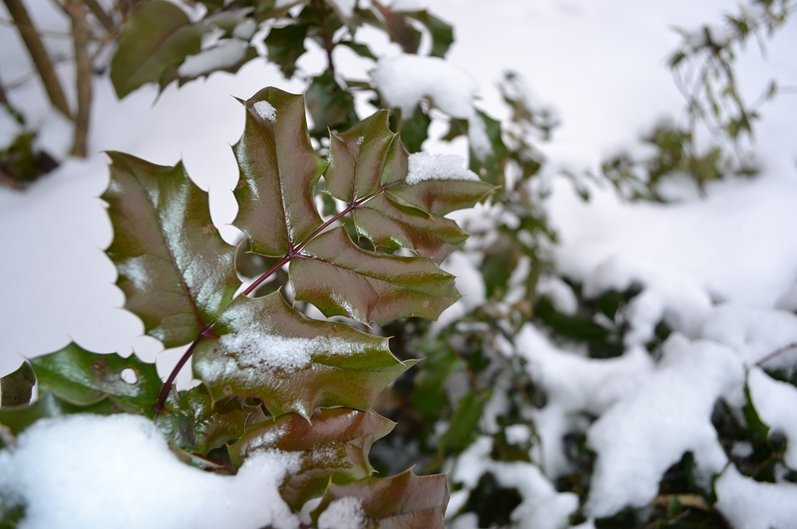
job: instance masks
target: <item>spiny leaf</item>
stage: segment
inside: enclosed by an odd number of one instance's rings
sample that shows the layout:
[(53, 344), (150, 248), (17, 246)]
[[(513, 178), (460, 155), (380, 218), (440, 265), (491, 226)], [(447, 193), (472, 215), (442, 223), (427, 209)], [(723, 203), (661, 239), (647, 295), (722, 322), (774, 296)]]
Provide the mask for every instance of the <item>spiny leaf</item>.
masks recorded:
[(16, 371), (0, 378), (0, 407), (16, 406), (28, 404), (30, 401), (36, 381), (36, 378), (29, 362), (25, 361)]
[(175, 402), (170, 404), (156, 419), (159, 429), (166, 434), (169, 439), (182, 449), (194, 453), (206, 454), (212, 450), (239, 438), (245, 430), (245, 425), (251, 421), (263, 421), (266, 417), (260, 407), (247, 405), (239, 398), (233, 396), (214, 403), (212, 397), (204, 383), (189, 390), (181, 392)]
[(397, 135), (388, 129), (388, 111), (379, 111), (342, 134), (331, 132), (330, 137), (330, 146), (329, 165), (324, 174), (327, 192), (347, 203), (351, 203), (356, 199), (363, 198), (378, 192), (381, 185), (403, 180), (407, 173), (407, 152), (401, 145)]
[(484, 182), (472, 180), (426, 180), (414, 184), (400, 183), (390, 188), (389, 193), (405, 203), (419, 208), (433, 215), (444, 215), (453, 211), (470, 207), (475, 203), (481, 200), (495, 188), (491, 185)]
[(300, 453), (301, 468), (286, 478), (281, 487), (282, 496), (290, 506), (297, 510), (308, 500), (321, 495), (330, 481), (337, 484), (344, 484), (370, 476), (374, 472), (367, 457), (372, 444), (389, 433), (395, 424), (372, 411), (360, 411), (343, 408), (319, 410), (308, 420), (296, 414), (288, 414), (248, 430), (242, 438), (230, 447), (230, 456), (234, 465), (239, 466), (248, 455), (259, 450), (276, 450)]
[(216, 399), (232, 394), (260, 398), (273, 416), (293, 411), (304, 417), (309, 417), (315, 407), (344, 406), (360, 409), (368, 409), (382, 389), (412, 364), (398, 361), (390, 352), (386, 339), (362, 333), (345, 324), (307, 319), (286, 304), (278, 292), (259, 298), (238, 297), (219, 318), (214, 330), (221, 338), (203, 340), (196, 349), (194, 360), (194, 373), (205, 382)]
[(161, 383), (154, 364), (145, 363), (134, 356), (124, 358), (114, 354), (98, 354), (87, 351), (75, 344), (71, 344), (59, 351), (31, 359), (30, 362), (36, 375), (39, 390), (49, 392), (66, 401), (78, 406), (88, 406), (107, 398), (118, 406), (120, 410), (146, 415), (153, 415), (152, 405), (159, 391)]
[(303, 97), (270, 87), (260, 91), (244, 103), (247, 110), (244, 134), (234, 148), (240, 171), (240, 181), (234, 193), (239, 205), (239, 212), (234, 223), (249, 237), (253, 252), (268, 256), (279, 257), (288, 253), (295, 244), (305, 240), (323, 223), (313, 204), (312, 191), (326, 164), (312, 150), (307, 130)]
[(335, 228), (319, 236), (305, 246), (302, 252), (295, 257), (290, 266), (291, 279), (297, 299), (311, 302), (327, 316), (344, 315), (365, 323), (375, 322), (381, 325), (399, 318), (415, 316), (434, 319), (446, 308), (458, 299), (459, 295), (454, 286), (454, 277), (438, 268), (431, 260), (421, 257), (403, 257), (381, 254), (360, 249), (350, 239), (343, 228)]
[(397, 203), (388, 194), (376, 197), (354, 211), (353, 218), (358, 233), (373, 242), (375, 246), (390, 249), (401, 247), (409, 248), (439, 263), (467, 239), (467, 234), (453, 221), (449, 219), (430, 215), (419, 209)]
[(199, 51), (204, 28), (200, 25), (192, 24), (187, 15), (178, 7), (172, 3), (164, 0), (151, 0), (142, 4), (141, 8), (128, 19), (117, 41), (117, 50), (112, 60), (110, 77), (118, 97), (122, 98), (137, 88), (149, 82), (160, 82), (166, 72), (173, 71), (186, 57)]
[(196, 338), (204, 324), (213, 321), (219, 310), (229, 302), (239, 282), (234, 270), (234, 249), (221, 239), (210, 218), (207, 195), (190, 180), (181, 164), (174, 167), (159, 166), (123, 153), (108, 153), (112, 160), (110, 186), (102, 197), (110, 205), (109, 212), (115, 233), (113, 242), (107, 252), (116, 265), (119, 275), (118, 284), (126, 296), (126, 308), (141, 318), (148, 333), (162, 341), (166, 347), (175, 347), (189, 342)]
[(306, 93), (306, 105), (313, 118), (313, 128), (311, 133), (314, 137), (325, 136), (330, 129), (350, 126), (357, 121), (357, 115), (355, 109), (354, 99), (350, 92), (340, 85), (333, 74), (328, 70), (318, 76), (313, 77)]
[(405, 12), (404, 14), (408, 17), (416, 20), (424, 25), (429, 32), (432, 42), (431, 56), (444, 57), (454, 41), (454, 32), (452, 26), (439, 18), (433, 15), (426, 9), (421, 11)]
[(320, 517), (333, 501), (343, 498), (352, 497), (360, 500), (365, 519), (365, 528), (373, 529), (444, 529), (443, 518), (449, 498), (446, 476), (442, 475), (416, 476), (409, 470), (398, 475), (387, 478), (370, 477), (348, 485), (330, 485), (318, 507), (312, 512), (313, 520), (317, 523)]
[(306, 51), (304, 44), (308, 32), (309, 24), (292, 24), (284, 27), (278, 27), (272, 28), (264, 41), (267, 47), (269, 61), (277, 65), (286, 78), (292, 78), (296, 71), (296, 62)]

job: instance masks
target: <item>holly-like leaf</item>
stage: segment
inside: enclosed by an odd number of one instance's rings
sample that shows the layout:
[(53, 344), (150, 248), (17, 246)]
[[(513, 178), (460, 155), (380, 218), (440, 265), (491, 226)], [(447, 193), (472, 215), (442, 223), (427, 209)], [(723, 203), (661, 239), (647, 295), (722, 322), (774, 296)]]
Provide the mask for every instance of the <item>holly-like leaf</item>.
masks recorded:
[(431, 56), (440, 57), (444, 57), (454, 41), (454, 36), (453, 27), (441, 19), (435, 16), (425, 9), (420, 11), (404, 12), (406, 16), (416, 20), (425, 26), (429, 33), (432, 43)]
[(207, 384), (215, 400), (231, 394), (260, 398), (271, 414), (276, 416), (291, 411), (308, 418), (316, 407), (344, 406), (360, 409), (369, 409), (382, 389), (413, 364), (397, 360), (390, 352), (387, 339), (362, 333), (345, 324), (307, 319), (286, 304), (277, 292), (260, 298), (239, 297), (220, 316), (214, 329), (219, 338), (202, 340), (196, 350), (194, 360), (194, 373)]
[(340, 85), (331, 71), (327, 70), (320, 75), (313, 78), (306, 92), (306, 103), (309, 111), (313, 117), (313, 127), (311, 134), (315, 137), (326, 135), (330, 129), (347, 127), (357, 122), (357, 115), (355, 109), (354, 99), (350, 92)]
[(372, 411), (360, 411), (344, 408), (319, 410), (308, 420), (296, 414), (288, 414), (249, 429), (241, 439), (230, 447), (231, 460), (235, 466), (240, 466), (245, 458), (252, 453), (261, 450), (278, 450), (300, 454), (300, 468), (285, 479), (281, 487), (282, 498), (297, 511), (307, 500), (321, 495), (329, 483), (346, 484), (370, 476), (374, 471), (367, 457), (372, 443), (388, 434), (394, 428), (394, 423)]
[(313, 188), (326, 165), (312, 150), (305, 120), (305, 105), (302, 97), (270, 87), (260, 91), (244, 103), (247, 110), (244, 134), (234, 148), (240, 171), (240, 181), (234, 193), (239, 205), (239, 211), (235, 223), (250, 239), (252, 251), (267, 256), (280, 257), (291, 251), (296, 244), (307, 239), (322, 223), (312, 199)]
[(121, 411), (113, 402), (106, 398), (88, 406), (76, 405), (59, 398), (48, 392), (40, 392), (37, 400), (27, 405), (0, 408), (0, 427), (6, 427), (14, 436), (39, 420), (46, 418), (78, 413), (108, 414)]
[(30, 359), (30, 363), (36, 375), (39, 391), (51, 393), (63, 400), (78, 406), (89, 406), (107, 398), (121, 410), (150, 416), (154, 413), (152, 408), (161, 385), (155, 365), (143, 362), (134, 356), (124, 358), (115, 354), (98, 354), (87, 351), (75, 344), (71, 344), (59, 351)]
[(119, 274), (117, 283), (126, 295), (126, 308), (141, 318), (148, 333), (162, 341), (166, 347), (174, 347), (190, 342), (196, 338), (205, 324), (214, 320), (218, 312), (230, 301), (239, 282), (234, 269), (234, 248), (223, 241), (211, 221), (207, 195), (191, 181), (181, 163), (174, 167), (159, 166), (123, 153), (109, 153), (112, 161), (110, 186), (102, 197), (110, 206), (109, 213), (114, 229), (114, 239), (107, 253), (115, 263)]
[(193, 453), (206, 454), (212, 450), (239, 438), (243, 433), (247, 422), (265, 420), (265, 416), (260, 407), (247, 405), (239, 398), (233, 396), (214, 402), (206, 386), (202, 384), (187, 391), (180, 392), (175, 402), (171, 403), (157, 418), (158, 427), (174, 443), (182, 449)]
[(491, 185), (482, 181), (470, 180), (427, 180), (411, 184), (401, 183), (390, 188), (389, 193), (407, 204), (417, 207), (431, 214), (441, 216), (456, 210), (467, 208), (483, 199), (495, 188)]
[(128, 19), (117, 40), (117, 50), (111, 63), (110, 77), (118, 97), (122, 98), (146, 83), (163, 81), (165, 72), (174, 72), (177, 66), (188, 56), (199, 52), (202, 38), (205, 28), (199, 24), (193, 24), (185, 12), (174, 4), (165, 0), (151, 0), (145, 3)]
[(460, 297), (454, 285), (454, 276), (443, 271), (427, 258), (385, 255), (361, 249), (352, 242), (343, 228), (336, 228), (322, 234), (305, 246), (301, 253), (296, 255), (290, 266), (291, 279), (297, 299), (311, 302), (327, 316), (344, 315), (365, 323), (375, 322), (380, 325), (404, 317), (421, 317), (433, 319)]
[(415, 476), (410, 470), (389, 478), (369, 477), (355, 483), (344, 485), (330, 485), (318, 507), (312, 513), (313, 520), (317, 523), (331, 503), (342, 498), (354, 498), (359, 500), (364, 515), (365, 527), (369, 529), (444, 529), (443, 518), (449, 498), (446, 475)]
[(16, 406), (28, 404), (31, 399), (36, 381), (36, 378), (30, 364), (26, 361), (15, 371), (7, 375), (0, 378), (0, 407)]

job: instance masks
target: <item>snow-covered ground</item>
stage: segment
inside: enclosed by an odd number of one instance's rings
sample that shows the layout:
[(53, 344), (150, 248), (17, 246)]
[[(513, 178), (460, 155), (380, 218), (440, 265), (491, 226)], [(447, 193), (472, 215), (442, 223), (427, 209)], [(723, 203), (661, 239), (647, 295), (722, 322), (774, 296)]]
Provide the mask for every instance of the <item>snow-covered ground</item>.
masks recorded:
[[(600, 517), (626, 504), (643, 505), (652, 498), (662, 472), (690, 449), (706, 477), (722, 471), (727, 462), (708, 421), (713, 403), (719, 396), (738, 402), (746, 378), (763, 421), (797, 438), (786, 402), (797, 402), (796, 388), (776, 382), (753, 364), (779, 348), (797, 341), (797, 142), (797, 94), (783, 94), (764, 108), (754, 146), (764, 164), (760, 178), (711, 184), (705, 199), (693, 195), (671, 205), (621, 203), (610, 190), (593, 185), (590, 202), (579, 200), (567, 179), (555, 179), (547, 208), (562, 240), (554, 253), (559, 270), (584, 284), (587, 295), (639, 283), (646, 288), (630, 308), (632, 331), (624, 359), (613, 363), (586, 360), (558, 349), (530, 326), (516, 339), (515, 348), (528, 359), (530, 373), (550, 392), (553, 404), (540, 414), (541, 435), (558, 435), (571, 414), (585, 410), (602, 417), (589, 429), (589, 444), (599, 455), (587, 512)], [(140, 321), (122, 309), (123, 297), (114, 285), (115, 269), (103, 252), (113, 237), (103, 203), (97, 198), (108, 181), (103, 150), (121, 150), (165, 165), (183, 159), (194, 181), (209, 192), (215, 221), (230, 242), (237, 234), (229, 225), (236, 211), (231, 192), (238, 175), (230, 148), (243, 128), (243, 114), (232, 96), (247, 97), (267, 84), (298, 91), (302, 85), (285, 81), (274, 67), (254, 61), (234, 76), (222, 72), (178, 89), (172, 85), (159, 98), (151, 85), (118, 102), (107, 80), (97, 80), (88, 161), (70, 161), (22, 194), (0, 188), (0, 276), (5, 280), (0, 292), (0, 375), (15, 369), (22, 358), (51, 352), (74, 340), (90, 351), (136, 353), (148, 362), (156, 359), (164, 375), (182, 351), (164, 351), (155, 340), (143, 336)], [(457, 39), (448, 60), (471, 74), (480, 88), (480, 107), (498, 113), (500, 106), (495, 83), (507, 68), (521, 73), (539, 99), (557, 110), (563, 123), (551, 143), (542, 147), (549, 160), (546, 171), (594, 169), (601, 158), (631, 144), (661, 116), (678, 115), (684, 104), (665, 63), (678, 40), (671, 26), (694, 27), (736, 7), (728, 0), (638, 2), (633, 0), (429, 0), (431, 10), (454, 25)], [(793, 527), (797, 493), (794, 486), (778, 487), (754, 482), (729, 469), (717, 483), (721, 510), (740, 528)], [(744, 95), (754, 100), (771, 77), (791, 86), (797, 85), (797, 24), (792, 23), (768, 44), (766, 58), (753, 45), (740, 59), (738, 74)], [(68, 130), (60, 118), (49, 111), (34, 80), (9, 93), (15, 104), (29, 111), (33, 126), (42, 126), (41, 142), (58, 154), (68, 149)], [(575, 498), (557, 493), (534, 468), (511, 485), (537, 491), (553, 501), (543, 514), (524, 504), (526, 519), (565, 518), (575, 507)], [(24, 76), (30, 67), (11, 27), (0, 26), (0, 66), (4, 82)], [(676, 332), (659, 365), (653, 366), (646, 355), (634, 353), (663, 317)], [(538, 455), (550, 479), (564, 463), (552, 452)], [(770, 506), (771, 519), (751, 517), (750, 497)], [(58, 29), (60, 23), (54, 13), (35, 12), (43, 27)], [(341, 68), (361, 71), (362, 63), (341, 52)], [(484, 439), (471, 447), (473, 459), (489, 447)], [(309, 72), (322, 67), (316, 56), (302, 63)], [(774, 362), (793, 366), (796, 357), (782, 354)], [(10, 133), (11, 124), (0, 120), (0, 141)], [(427, 150), (447, 153), (452, 147), (429, 144)], [(797, 465), (791, 444), (785, 460)], [(624, 436), (628, 442), (621, 447), (613, 440)], [(509, 482), (521, 474), (506, 472)], [(648, 474), (637, 474), (642, 461)]]

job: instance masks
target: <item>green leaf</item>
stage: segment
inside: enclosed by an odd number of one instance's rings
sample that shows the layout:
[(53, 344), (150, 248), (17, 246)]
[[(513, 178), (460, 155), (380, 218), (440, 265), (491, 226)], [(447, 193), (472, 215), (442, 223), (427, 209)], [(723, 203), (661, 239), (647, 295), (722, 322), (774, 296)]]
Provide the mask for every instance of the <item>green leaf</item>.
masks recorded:
[(504, 185), (505, 168), (508, 156), (508, 149), (503, 141), (502, 134), (502, 126), (501, 122), (480, 111), (477, 111), (479, 117), (483, 122), (485, 126), (485, 130), (491, 146), (491, 153), (482, 159), (470, 148), (470, 169), (487, 182), (493, 185), (500, 186)]
[(371, 50), (367, 45), (362, 43), (356, 42), (352, 40), (341, 40), (336, 44), (345, 46), (349, 48), (361, 57), (377, 61), (378, 58)]
[(156, 419), (157, 425), (162, 432), (182, 449), (193, 453), (206, 454), (212, 450), (237, 439), (243, 434), (246, 424), (250, 421), (264, 420), (265, 416), (258, 406), (247, 406), (237, 397), (225, 398), (215, 403), (206, 386), (202, 384), (187, 391), (180, 392), (175, 403), (171, 403)]
[(17, 370), (1, 378), (0, 379), (0, 407), (16, 406), (28, 404), (30, 402), (36, 381), (36, 377), (29, 362), (25, 361)]
[[(405, 53), (412, 54), (417, 53), (421, 40), (421, 34), (407, 22), (407, 18), (401, 13), (394, 11), (380, 3), (375, 3), (374, 5), (381, 15), (384, 21), (384, 27), (391, 41), (399, 45)], [(374, 23), (370, 19), (369, 22)]]
[[(240, 208), (235, 223), (250, 239), (252, 251), (266, 256), (281, 257), (291, 251), (296, 243), (306, 240), (323, 223), (313, 203), (312, 191), (326, 164), (313, 152), (307, 130), (303, 97), (271, 87), (260, 91), (244, 103), (247, 110), (244, 134), (234, 148), (240, 171), (240, 181), (234, 192)], [(273, 120), (268, 118), (273, 115), (265, 111), (274, 109)]]
[(49, 354), (33, 358), (30, 361), (38, 382), (39, 390), (49, 392), (66, 401), (78, 406), (88, 406), (99, 402), (107, 397), (121, 410), (148, 416), (154, 415), (153, 406), (161, 386), (155, 365), (143, 362), (134, 356), (124, 358), (114, 354), (98, 354), (87, 351), (75, 344), (70, 344), (62, 350)]
[(178, 78), (178, 87), (186, 83), (193, 80), (206, 77), (216, 72), (224, 72), (235, 73), (246, 64), (258, 56), (256, 49), (241, 40), (235, 39), (225, 39), (219, 41), (212, 46), (201, 51), (200, 55), (207, 53), (213, 54), (215, 50), (225, 47), (234, 46), (240, 46), (241, 54), (238, 59), (230, 58), (225, 63), (220, 60), (210, 69), (195, 74), (189, 75), (182, 73), (175, 67), (172, 74), (161, 80), (161, 89), (170, 83), (174, 78)]
[(379, 192), (381, 185), (403, 180), (407, 173), (407, 153), (399, 141), (398, 135), (388, 129), (388, 112), (383, 110), (362, 121), (343, 133), (330, 132), (330, 147), (329, 164), (324, 174), (327, 191), (341, 201), (349, 203)]
[(370, 476), (374, 472), (367, 456), (372, 444), (389, 433), (395, 424), (372, 411), (360, 411), (343, 408), (319, 410), (308, 420), (296, 414), (289, 414), (249, 429), (241, 439), (230, 447), (231, 460), (235, 466), (240, 466), (247, 456), (261, 450), (276, 450), (300, 454), (301, 468), (286, 478), (281, 487), (282, 497), (294, 510), (298, 510), (307, 500), (321, 495), (329, 483), (345, 484)]
[(159, 166), (123, 153), (108, 153), (112, 160), (110, 185), (102, 197), (110, 206), (109, 213), (114, 229), (114, 239), (107, 252), (116, 265), (119, 275), (117, 283), (126, 295), (126, 308), (141, 318), (148, 333), (162, 341), (166, 347), (175, 347), (190, 342), (196, 338), (205, 324), (212, 321), (220, 310), (230, 301), (239, 283), (234, 268), (234, 248), (223, 241), (211, 221), (207, 195), (190, 180), (181, 163), (174, 167)]
[(356, 483), (345, 485), (330, 485), (318, 507), (312, 513), (313, 521), (317, 523), (319, 519), (332, 502), (341, 498), (352, 497), (360, 500), (365, 519), (365, 527), (372, 529), (444, 529), (443, 518), (449, 498), (446, 475), (415, 476), (410, 470), (389, 478), (368, 477)]
[(439, 216), (444, 215), (456, 210), (472, 207), (473, 204), (482, 200), (495, 188), (491, 184), (474, 180), (427, 180), (412, 184), (401, 183), (390, 188), (388, 193), (407, 204), (417, 207), (431, 214)]
[(419, 209), (404, 205), (394, 200), (388, 194), (376, 197), (354, 211), (353, 219), (358, 233), (373, 242), (375, 246), (390, 249), (396, 249), (400, 247), (409, 248), (439, 263), (467, 239), (467, 234), (453, 221), (449, 219), (430, 215)]
[(268, 60), (278, 66), (285, 77), (289, 79), (293, 77), (296, 71), (296, 61), (307, 51), (304, 45), (305, 40), (307, 36), (309, 24), (293, 24), (282, 27), (278, 27), (272, 28), (264, 41), (266, 45), (268, 53)]
[(306, 93), (306, 101), (308, 110), (313, 118), (314, 125), (311, 134), (315, 136), (325, 136), (330, 129), (345, 128), (350, 126), (357, 122), (357, 116), (354, 105), (354, 99), (350, 92), (342, 87), (337, 81), (331, 71), (327, 70), (319, 76), (313, 77)]
[(413, 152), (421, 151), (423, 143), (428, 139), (428, 133), (431, 122), (431, 118), (421, 110), (420, 106), (416, 106), (413, 114), (407, 117), (403, 117), (400, 128), (402, 140), (408, 149)]
[(475, 439), (479, 434), (478, 424), (482, 414), (483, 404), (482, 400), (473, 392), (469, 392), (459, 400), (453, 414), (447, 431), (441, 436), (439, 444), (446, 453), (457, 453), (466, 449)]
[(165, 72), (173, 72), (180, 63), (188, 56), (199, 52), (204, 29), (201, 25), (192, 23), (187, 15), (178, 7), (172, 3), (164, 0), (151, 0), (142, 4), (140, 9), (128, 19), (117, 40), (117, 49), (111, 63), (110, 77), (118, 97), (122, 98), (146, 83), (163, 81)]
[(311, 302), (327, 316), (344, 315), (365, 323), (374, 322), (381, 325), (396, 319), (406, 317), (420, 317), (435, 319), (446, 308), (458, 299), (459, 295), (454, 286), (454, 276), (443, 271), (427, 258), (390, 256), (361, 249), (352, 242), (343, 228), (335, 228), (319, 236), (304, 247), (303, 251), (294, 258), (290, 266), (291, 279), (297, 299)]
[(219, 318), (214, 330), (220, 338), (202, 340), (196, 350), (194, 360), (194, 373), (208, 385), (215, 400), (233, 394), (261, 399), (271, 414), (276, 416), (291, 411), (308, 418), (316, 407), (343, 406), (360, 409), (369, 409), (382, 389), (413, 364), (400, 362), (390, 352), (387, 339), (362, 333), (345, 324), (307, 319), (286, 304), (278, 292), (259, 298), (238, 297)]

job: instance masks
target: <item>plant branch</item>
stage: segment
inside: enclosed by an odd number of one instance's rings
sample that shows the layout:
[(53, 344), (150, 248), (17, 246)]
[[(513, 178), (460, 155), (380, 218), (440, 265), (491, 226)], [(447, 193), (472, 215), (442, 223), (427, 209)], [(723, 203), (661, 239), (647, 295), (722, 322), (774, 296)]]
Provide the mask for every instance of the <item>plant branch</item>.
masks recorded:
[(87, 10), (80, 0), (69, 0), (66, 5), (66, 10), (71, 22), (76, 69), (76, 82), (77, 104), (73, 141), (72, 154), (78, 157), (85, 158), (87, 154), (87, 140), (89, 127), (92, 95), (91, 62), (88, 50), (89, 32), (86, 21)]
[(52, 105), (67, 118), (72, 119), (71, 111), (60, 81), (56, 73), (51, 59), (38, 33), (22, 0), (3, 0), (9, 13), (13, 20), (42, 82), (48, 97)]
[(115, 24), (112, 17), (108, 14), (96, 0), (82, 0), (85, 5), (108, 33), (113, 33), (115, 30)]
[(770, 360), (780, 355), (793, 349), (797, 349), (797, 342), (792, 342), (779, 348), (756, 361), (754, 365), (757, 366), (761, 366)]
[[(242, 291), (241, 295), (247, 296), (251, 294), (264, 282), (301, 252), (303, 248), (333, 224), (367, 202), (396, 184), (392, 183), (383, 185), (371, 194), (354, 200), (342, 210), (321, 224), (301, 242), (292, 246), (290, 250), (276, 263), (259, 276)], [(156, 412), (161, 413), (177, 375), (192, 355), (196, 347), (201, 340), (211, 334), (211, 330), (215, 322), (211, 322), (203, 326), (199, 334), (183, 354), (164, 382), (155, 405)]]

